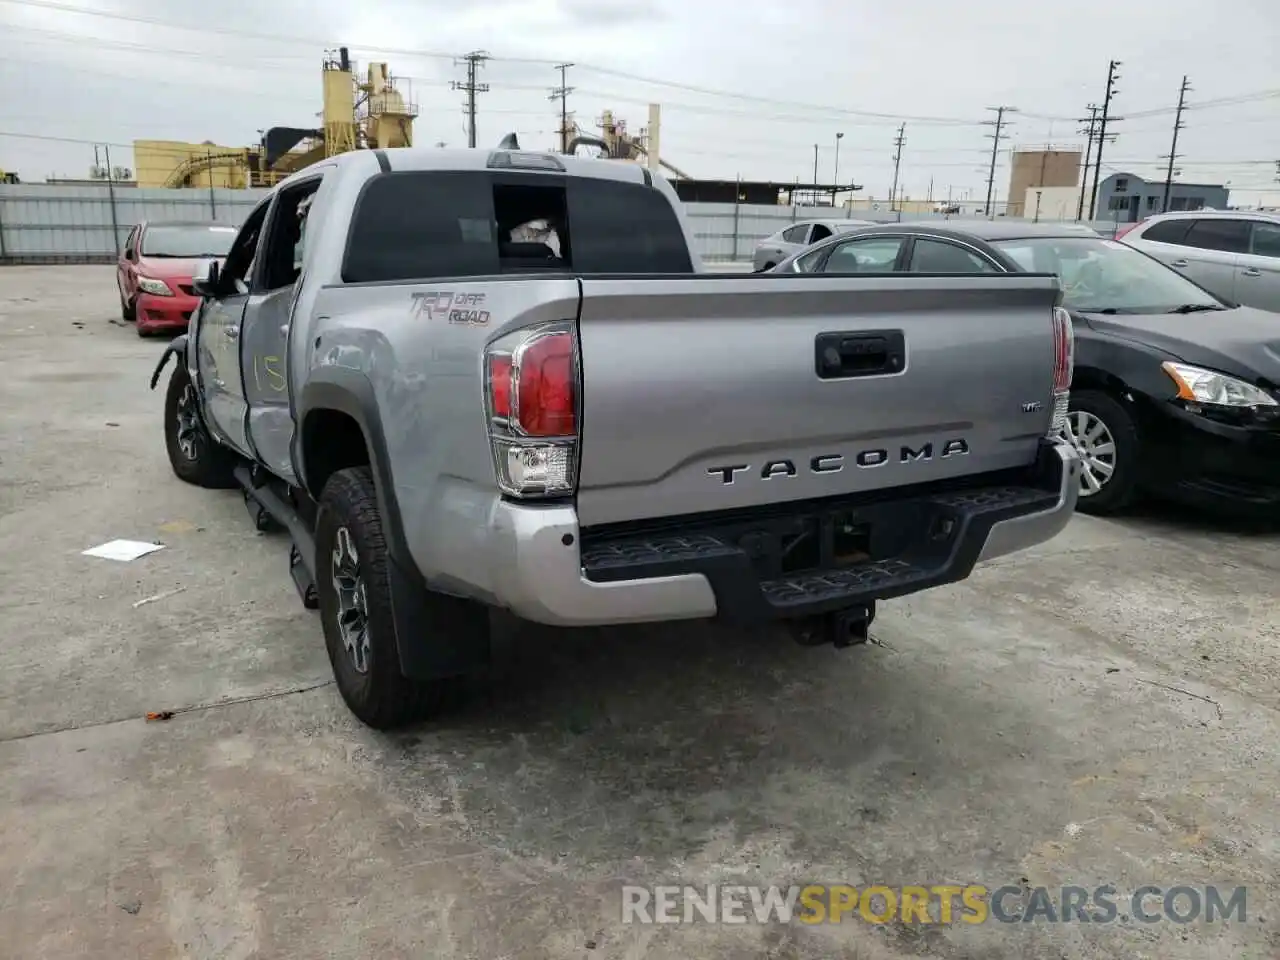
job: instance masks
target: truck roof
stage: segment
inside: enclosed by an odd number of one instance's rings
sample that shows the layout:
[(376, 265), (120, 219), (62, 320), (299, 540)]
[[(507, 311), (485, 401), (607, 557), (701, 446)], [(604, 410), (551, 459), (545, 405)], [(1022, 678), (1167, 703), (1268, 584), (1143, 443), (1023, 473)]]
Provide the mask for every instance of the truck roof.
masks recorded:
[[(495, 155), (504, 154), (510, 159), (510, 165), (503, 168), (523, 172), (561, 172), (569, 176), (585, 176), (624, 182), (643, 183), (651, 174), (647, 169), (635, 162), (569, 156), (540, 150), (510, 150), (499, 148), (440, 148), (406, 147), (354, 151), (338, 155), (321, 162), (340, 165), (368, 164), (371, 153), (384, 155), (391, 171), (476, 171), (488, 169)], [(521, 163), (522, 157), (530, 162)], [(549, 165), (558, 164), (558, 169)]]

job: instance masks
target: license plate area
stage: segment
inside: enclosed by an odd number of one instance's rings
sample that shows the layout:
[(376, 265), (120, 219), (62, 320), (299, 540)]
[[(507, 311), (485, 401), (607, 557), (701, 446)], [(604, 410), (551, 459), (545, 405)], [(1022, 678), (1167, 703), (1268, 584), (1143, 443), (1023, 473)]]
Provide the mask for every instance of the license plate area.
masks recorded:
[(855, 509), (840, 509), (776, 520), (771, 524), (740, 530), (737, 536), (730, 535), (731, 541), (745, 552), (762, 580), (799, 573), (845, 568), (871, 559), (872, 531), (870, 520), (860, 517)]

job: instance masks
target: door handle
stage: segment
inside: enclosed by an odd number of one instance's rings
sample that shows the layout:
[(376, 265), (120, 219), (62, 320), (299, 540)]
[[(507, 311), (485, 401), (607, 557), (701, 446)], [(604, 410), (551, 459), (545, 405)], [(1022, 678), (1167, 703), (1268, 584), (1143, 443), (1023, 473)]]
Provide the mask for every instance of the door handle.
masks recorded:
[(825, 380), (893, 374), (900, 373), (905, 367), (905, 339), (902, 330), (881, 330), (860, 332), (819, 334), (815, 340), (815, 364), (817, 376)]
[(228, 326), (224, 328), (224, 335), (229, 339), (234, 340), (238, 339), (240, 332), (240, 326)]
[(1180, 259), (1171, 262), (1170, 265), (1175, 268), (1186, 268), (1188, 265), (1188, 261), (1184, 259)]
[(1261, 277), (1261, 271), (1255, 268), (1247, 268), (1242, 271), (1242, 276), (1249, 277)]

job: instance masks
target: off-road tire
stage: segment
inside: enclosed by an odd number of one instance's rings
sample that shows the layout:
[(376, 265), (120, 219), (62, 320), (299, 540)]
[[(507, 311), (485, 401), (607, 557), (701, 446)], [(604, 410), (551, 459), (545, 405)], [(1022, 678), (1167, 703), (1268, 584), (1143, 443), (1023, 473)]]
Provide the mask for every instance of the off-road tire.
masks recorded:
[[(319, 499), (315, 533), (316, 555), (316, 587), (325, 640), (338, 691), (352, 713), (363, 723), (375, 729), (388, 730), (422, 719), (441, 707), (447, 684), (441, 681), (422, 682), (409, 679), (402, 673), (397, 649), (388, 570), (388, 554), (371, 470), (366, 466), (339, 470), (328, 479)], [(358, 555), (365, 596), (365, 613), (369, 642), (365, 673), (359, 672), (343, 643), (339, 621), (339, 599), (332, 573), (332, 558), (340, 529), (346, 528)]]
[(185, 390), (195, 390), (180, 355), (167, 387), (164, 409), (164, 430), (166, 447), (173, 472), (180, 479), (188, 483), (210, 489), (229, 489), (237, 486), (233, 473), (238, 460), (235, 454), (214, 440), (201, 420), (197, 419), (198, 426), (194, 435), (195, 457), (189, 457), (180, 446), (178, 412)]
[(1120, 401), (1108, 393), (1095, 390), (1081, 390), (1070, 393), (1069, 412), (1084, 411), (1100, 420), (1112, 436), (1116, 449), (1114, 473), (1105, 485), (1096, 493), (1078, 498), (1077, 509), (1081, 513), (1103, 516), (1119, 513), (1131, 506), (1138, 493), (1138, 478), (1140, 459), (1140, 439), (1134, 418)]

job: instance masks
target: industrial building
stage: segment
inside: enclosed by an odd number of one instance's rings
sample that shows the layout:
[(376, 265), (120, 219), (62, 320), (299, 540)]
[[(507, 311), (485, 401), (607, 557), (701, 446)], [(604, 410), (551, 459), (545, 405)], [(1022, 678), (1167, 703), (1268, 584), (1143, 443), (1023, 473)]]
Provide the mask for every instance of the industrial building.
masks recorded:
[(364, 148), (412, 146), (414, 122), (417, 106), (401, 93), (386, 63), (370, 63), (364, 80), (357, 80), (356, 67), (345, 47), (322, 60), (322, 125), (318, 127), (273, 127), (266, 130), (259, 144), (252, 146), (227, 146), (209, 142), (193, 143), (147, 140), (133, 141), (136, 184), (141, 187), (207, 187), (239, 189), (272, 185), (290, 174), (328, 156)]
[[(1116, 173), (1107, 177), (1098, 185), (1097, 218), (1119, 222), (1137, 222), (1149, 216), (1166, 211), (1165, 201), (1166, 181), (1148, 181), (1129, 173)], [(1193, 184), (1174, 181), (1169, 186), (1168, 211), (1177, 211), (1207, 209), (1228, 209), (1229, 191), (1226, 186), (1215, 184)]]
[(1015, 149), (1012, 154), (1009, 187), (1006, 195), (1008, 199), (1005, 214), (1010, 217), (1032, 216), (1025, 206), (1028, 188), (1078, 188), (1081, 182), (1081, 170), (1082, 151), (1075, 147), (1057, 147), (1047, 145), (1036, 149)]

